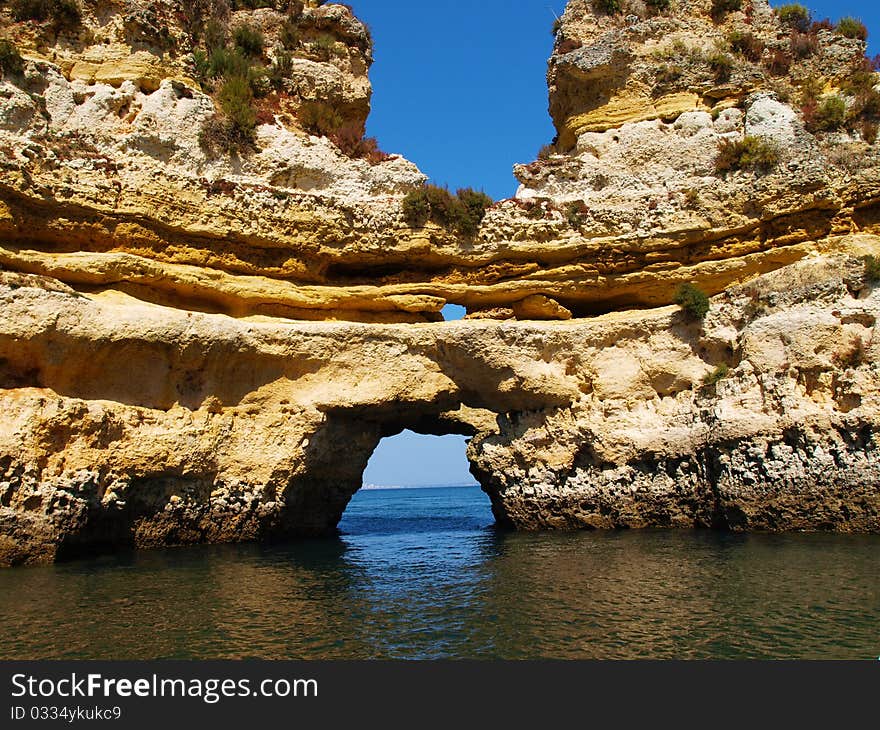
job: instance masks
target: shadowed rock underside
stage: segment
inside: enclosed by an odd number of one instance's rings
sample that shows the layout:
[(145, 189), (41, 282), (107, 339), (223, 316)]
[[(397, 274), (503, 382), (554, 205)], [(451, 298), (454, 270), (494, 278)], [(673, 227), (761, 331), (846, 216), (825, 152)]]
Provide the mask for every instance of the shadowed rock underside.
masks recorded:
[[(15, 19), (9, 6), (0, 6), (0, 26), (24, 57), (20, 70), (3, 70), (0, 97), (0, 565), (44, 562), (96, 549), (331, 535), (380, 438), (403, 431), (471, 436), (467, 455), (501, 525), (518, 528), (708, 527), (733, 530), (880, 530), (880, 472), (874, 435), (880, 410), (874, 335), (879, 303), (869, 256), (880, 254), (880, 158), (873, 134), (877, 76), (864, 66), (864, 43), (822, 28), (803, 33), (809, 53), (783, 57), (796, 41), (763, 0), (714, 19), (702, 0), (681, 0), (660, 14), (633, 0), (617, 15), (601, 14), (584, 0), (571, 0), (559, 26), (547, 77), (558, 138), (533, 164), (516, 166), (521, 190), (488, 208), (476, 234), (407, 219), (401, 202), (426, 179), (412, 163), (358, 142), (369, 108), (369, 31), (344, 6), (306, 4), (219, 13), (230, 39), (243, 24), (261, 32), (264, 47), (248, 61), (256, 120), (244, 147), (220, 152), (206, 144), (206, 132), (227, 123), (223, 80), (205, 70), (208, 39), (219, 32), (184, 16), (177, 2), (134, 2), (120, 6), (88, 1), (75, 28)], [(685, 281), (713, 295), (706, 320), (692, 319), (671, 302)], [(768, 164), (718, 163), (724, 150), (754, 139), (774, 152)], [(833, 97), (845, 105), (845, 119), (817, 127), (815, 111)], [(462, 322), (437, 322), (447, 302), (468, 307)], [(334, 110), (329, 129), (314, 126), (317, 107)]]

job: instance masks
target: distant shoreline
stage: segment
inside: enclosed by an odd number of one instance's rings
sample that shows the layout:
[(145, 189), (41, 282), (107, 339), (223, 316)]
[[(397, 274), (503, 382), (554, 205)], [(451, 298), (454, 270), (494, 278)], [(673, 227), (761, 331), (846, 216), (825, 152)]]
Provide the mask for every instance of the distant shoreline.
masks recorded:
[(468, 488), (479, 487), (480, 485), (476, 483), (470, 484), (451, 484), (414, 485), (393, 485), (389, 486), (381, 485), (362, 485), (361, 490), (371, 491), (392, 490), (419, 489), (457, 488)]

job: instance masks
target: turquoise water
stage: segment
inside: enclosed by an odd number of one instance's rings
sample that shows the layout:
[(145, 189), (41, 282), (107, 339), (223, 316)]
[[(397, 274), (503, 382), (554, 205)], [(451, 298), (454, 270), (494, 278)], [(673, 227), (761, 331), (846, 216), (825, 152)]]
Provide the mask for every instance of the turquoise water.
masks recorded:
[(487, 498), (478, 488), (359, 491), (345, 515), (339, 538), (280, 546), (210, 546), (100, 557), (52, 566), (0, 571), (0, 658), (537, 658), (876, 658), (880, 653), (880, 536), (794, 535), (726, 535), (707, 531), (515, 534), (495, 531)]

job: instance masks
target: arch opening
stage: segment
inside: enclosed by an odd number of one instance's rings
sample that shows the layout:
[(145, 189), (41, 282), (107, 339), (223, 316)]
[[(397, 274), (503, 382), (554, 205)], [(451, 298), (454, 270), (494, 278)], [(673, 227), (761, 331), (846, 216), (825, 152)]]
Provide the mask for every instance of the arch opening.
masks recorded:
[[(366, 133), (377, 138), (385, 151), (402, 154), (415, 163), (435, 184), (482, 189), (496, 200), (514, 195), (519, 183), (511, 173), (514, 164), (533, 161), (540, 145), (551, 140), (556, 132), (547, 110), (547, 60), (554, 44), (550, 31), (555, 19), (564, 12), (567, 0), (518, 4), (514, 13), (508, 0), (484, 0), (480, 4), (456, 0), (439, 6), (433, 3), (400, 3), (377, 1), (357, 5), (357, 15), (372, 28), (374, 40), (374, 62), (369, 73), (373, 91)], [(413, 28), (431, 28), (431, 33), (413, 32)]]
[(338, 529), (343, 538), (355, 538), (379, 534), (404, 536), (428, 533), (478, 532), (495, 525), (490, 500), (470, 471), (466, 454), (467, 438), (459, 434), (442, 433), (428, 434), (406, 429), (381, 439), (364, 469), (361, 488), (354, 494), (343, 513)]

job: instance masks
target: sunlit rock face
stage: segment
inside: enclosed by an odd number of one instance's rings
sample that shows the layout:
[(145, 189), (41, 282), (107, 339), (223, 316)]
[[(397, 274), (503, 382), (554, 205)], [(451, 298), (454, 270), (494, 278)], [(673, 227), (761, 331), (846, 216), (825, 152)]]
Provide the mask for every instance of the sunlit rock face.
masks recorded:
[(879, 394), (874, 333), (880, 298), (858, 258), (831, 255), (794, 264), (717, 296), (704, 323), (688, 320), (677, 307), (615, 313), (561, 323), (470, 321), (417, 325), (381, 325), (243, 320), (146, 304), (120, 293), (84, 296), (52, 279), (3, 272), (0, 353), (1, 554), (5, 564), (54, 559), (97, 545), (151, 546), (206, 541), (257, 540), (332, 533), (379, 439), (407, 428), (424, 433), (473, 435), (467, 454), (501, 524), (518, 528), (711, 527), (739, 530), (824, 529), (867, 532), (880, 529), (876, 432)]
[[(876, 429), (878, 388), (874, 334), (878, 303), (869, 255), (880, 254), (880, 185), (871, 91), (878, 77), (864, 68), (864, 44), (823, 29), (801, 33), (806, 55), (763, 0), (713, 19), (707, 2), (681, 2), (660, 14), (633, 0), (616, 15), (603, 15), (584, 0), (572, 0), (559, 25), (549, 69), (550, 110), (560, 135), (539, 161), (517, 167), (519, 194), (488, 209), (475, 235), (409, 219), (402, 201), (426, 180), (412, 163), (359, 142), (369, 109), (372, 44), (366, 27), (344, 6), (291, 3), (289, 8), (231, 12), (221, 3), (131, 2), (126, 7), (87, 2), (76, 25), (14, 19), (8, 6), (0, 8), (2, 31), (24, 56), (20, 68), (3, 69), (0, 97), (0, 565), (49, 561), (97, 548), (274, 539), (332, 533), (379, 439), (402, 430), (470, 435), (468, 456), (501, 524), (517, 528), (710, 527), (735, 530), (880, 530)], [(208, 45), (239, 57), (249, 47), (244, 93), (256, 113), (247, 142), (217, 150), (216, 129), (232, 118), (221, 63)], [(713, 296), (706, 320), (692, 319), (671, 302), (685, 281)], [(770, 163), (718, 165), (729, 143), (747, 140), (774, 151)], [(816, 110), (834, 96), (848, 111), (839, 125), (817, 124)], [(466, 321), (442, 323), (439, 312), (448, 302), (467, 306)]]

